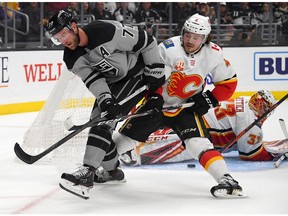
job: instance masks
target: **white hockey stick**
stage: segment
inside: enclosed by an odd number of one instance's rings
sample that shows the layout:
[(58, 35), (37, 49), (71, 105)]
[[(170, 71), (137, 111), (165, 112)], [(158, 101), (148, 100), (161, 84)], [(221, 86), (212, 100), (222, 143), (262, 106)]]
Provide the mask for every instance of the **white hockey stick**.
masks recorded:
[(279, 119), (279, 122), (282, 130), (285, 137), (286, 138), (288, 138), (288, 134), (286, 125), (284, 119)]
[[(274, 161), (274, 165), (277, 169), (279, 167), (283, 160), (287, 159), (288, 157), (288, 153), (284, 153), (284, 155), (283, 153), (275, 163)], [(286, 138), (288, 138), (288, 134), (286, 125), (284, 119), (279, 119), (279, 122), (282, 130), (285, 137)]]
[(284, 160), (288, 158), (288, 152), (283, 154), (282, 154), (276, 162), (274, 162), (275, 169), (276, 168), (278, 168), (282, 162)]

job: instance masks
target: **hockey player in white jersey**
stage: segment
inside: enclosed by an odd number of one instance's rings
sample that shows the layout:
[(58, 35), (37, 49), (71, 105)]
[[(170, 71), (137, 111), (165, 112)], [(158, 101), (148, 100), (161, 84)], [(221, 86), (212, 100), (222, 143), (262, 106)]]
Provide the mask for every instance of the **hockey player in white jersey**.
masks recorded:
[[(203, 117), (206, 126), (210, 136), (210, 139), (217, 150), (221, 152), (226, 148), (227, 144), (237, 136), (276, 103), (276, 101), (272, 93), (267, 90), (260, 90), (251, 97), (240, 97), (221, 102), (219, 106), (209, 110)], [(141, 165), (159, 163), (181, 162), (190, 159), (189, 153), (180, 145), (181, 141), (175, 133), (170, 128), (165, 128), (157, 131), (149, 136), (149, 137), (145, 143), (138, 143), (136, 148), (121, 155), (120, 157), (123, 163), (127, 165)], [(240, 159), (250, 161), (269, 161), (274, 159), (287, 152), (288, 152), (288, 139), (271, 141), (267, 141), (263, 140), (263, 133), (262, 126), (265, 121), (272, 113), (272, 112), (261, 121), (238, 139), (236, 144), (229, 148), (226, 152), (234, 150), (238, 151)], [(117, 133), (113, 135), (117, 137)]]
[[(239, 97), (233, 100), (225, 101), (213, 110), (211, 110), (204, 116), (204, 120), (207, 126), (210, 136), (215, 148), (221, 152), (226, 148), (227, 144), (258, 118), (274, 105), (276, 101), (272, 93), (267, 90), (260, 90), (251, 97)], [(273, 160), (275, 156), (277, 157), (275, 149), (278, 148), (278, 155), (284, 153), (285, 149), (285, 145), (288, 145), (287, 140), (267, 142), (268, 141), (263, 141), (263, 131), (261, 127), (265, 121), (272, 113), (272, 112), (253, 127), (238, 140), (236, 144), (230, 147), (227, 151), (236, 150), (239, 152), (239, 156), (242, 160), (257, 161), (266, 161)], [(288, 151), (288, 147), (286, 147), (286, 151)]]
[[(112, 119), (119, 115), (125, 115), (133, 108), (146, 92), (138, 95), (120, 106), (118, 102), (123, 100), (145, 84), (149, 85), (149, 92), (153, 92), (157, 89), (162, 86), (165, 81), (164, 68), (164, 64), (160, 62), (160, 58), (156, 40), (153, 36), (149, 36), (144, 30), (138, 30), (138, 28), (124, 25), (116, 21), (96, 21), (80, 28), (70, 14), (62, 10), (50, 18), (48, 23), (45, 28), (50, 36), (52, 41), (57, 45), (63, 44), (65, 46), (64, 53), (64, 61), (68, 69), (81, 78), (83, 82), (92, 94), (97, 98), (91, 114), (91, 118), (100, 117), (101, 112), (106, 114), (105, 119)], [(115, 123), (98, 126), (92, 126), (89, 132), (83, 164), (74, 174), (63, 173), (61, 177), (64, 181), (60, 185), (61, 188), (84, 198), (89, 198), (88, 191), (93, 186), (93, 182), (103, 183), (109, 181), (115, 180), (119, 181), (124, 180), (124, 173), (119, 167), (118, 155), (115, 144), (111, 138), (111, 134), (115, 127)]]
[[(152, 108), (158, 105), (160, 110), (163, 104), (166, 106), (185, 103), (191, 101), (196, 104), (190, 108), (180, 109), (167, 112), (160, 112), (153, 116), (131, 119), (124, 123), (120, 130), (121, 134), (115, 141), (119, 147), (119, 151), (123, 150), (122, 144), (126, 147), (127, 143), (145, 142), (151, 133), (164, 126), (171, 128), (175, 131), (188, 151), (191, 153), (192, 157), (198, 159), (203, 168), (213, 177), (218, 184), (210, 189), (213, 196), (218, 197), (241, 197), (245, 196), (240, 185), (232, 177), (229, 173), (224, 159), (218, 151), (214, 149), (213, 144), (209, 141), (204, 124), (201, 120), (201, 116), (208, 112), (209, 109), (217, 106), (219, 101), (227, 100), (231, 97), (235, 90), (237, 85), (237, 77), (228, 60), (224, 58), (223, 53), (220, 47), (211, 41), (210, 33), (211, 31), (211, 25), (208, 17), (195, 14), (185, 21), (182, 31), (180, 36), (176, 36), (162, 42), (159, 46), (162, 62), (165, 63), (165, 73), (167, 78), (163, 88), (159, 89), (153, 97), (148, 98), (138, 112)], [(215, 88), (211, 91), (204, 92), (205, 82), (209, 72), (213, 79)]]

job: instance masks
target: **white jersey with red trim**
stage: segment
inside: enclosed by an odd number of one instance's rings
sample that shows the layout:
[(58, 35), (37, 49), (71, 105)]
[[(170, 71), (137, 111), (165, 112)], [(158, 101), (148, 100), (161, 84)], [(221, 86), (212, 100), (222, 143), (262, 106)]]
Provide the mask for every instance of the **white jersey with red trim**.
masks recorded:
[[(203, 119), (211, 136), (212, 142), (215, 148), (222, 151), (227, 145), (232, 140), (251, 124), (255, 121), (256, 117), (248, 105), (250, 97), (239, 97), (237, 98), (221, 102), (219, 106), (213, 109), (210, 109), (203, 117)], [(172, 129), (167, 128), (163, 129), (160, 129), (151, 134), (145, 143), (140, 143), (136, 148), (137, 161), (138, 165), (142, 164), (165, 163), (178, 162), (191, 159), (191, 154), (182, 146), (182, 142)], [(280, 146), (280, 151), (287, 151), (287, 147), (288, 139), (269, 142), (263, 141), (263, 131), (260, 126), (256, 125), (238, 139), (235, 145), (231, 147), (228, 151), (235, 150), (239, 152), (239, 157), (244, 160), (263, 161), (268, 161), (274, 158), (266, 149), (264, 146), (268, 145), (271, 150), (279, 151), (279, 144)]]
[(230, 79), (235, 79), (235, 73), (228, 60), (224, 59), (223, 53), (220, 47), (216, 44), (211, 42), (208, 44), (204, 44), (200, 51), (194, 54), (187, 54), (184, 50), (181, 44), (181, 36), (175, 36), (160, 43), (159, 46), (160, 55), (163, 63), (165, 63), (165, 69), (166, 83), (164, 84), (162, 93), (165, 102), (164, 106), (166, 106), (185, 103), (187, 99), (202, 91), (205, 86), (205, 81), (209, 73), (211, 75), (214, 85)]
[[(210, 109), (207, 114), (204, 115), (204, 121), (208, 126), (212, 141), (214, 147), (220, 150), (226, 147), (227, 144), (232, 140), (246, 128), (255, 121), (256, 117), (248, 105), (249, 97), (240, 97), (235, 99), (221, 102), (219, 106), (214, 109)], [(261, 153), (263, 149), (263, 132), (260, 126), (256, 125), (243, 135), (231, 149), (235, 150), (236, 148), (239, 152), (239, 154), (242, 159), (248, 159), (252, 157), (257, 157), (257, 155)]]

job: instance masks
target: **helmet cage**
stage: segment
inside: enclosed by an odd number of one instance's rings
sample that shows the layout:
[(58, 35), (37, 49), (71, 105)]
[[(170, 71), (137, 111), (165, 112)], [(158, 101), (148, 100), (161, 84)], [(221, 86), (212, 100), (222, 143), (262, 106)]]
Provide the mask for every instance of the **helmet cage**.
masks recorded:
[[(259, 91), (251, 97), (248, 103), (248, 105), (257, 117), (259, 117), (262, 115), (272, 107), (276, 102), (275, 98), (274, 97), (270, 91), (266, 90), (263, 90)], [(267, 116), (267, 117), (271, 115), (274, 112), (270, 112)]]

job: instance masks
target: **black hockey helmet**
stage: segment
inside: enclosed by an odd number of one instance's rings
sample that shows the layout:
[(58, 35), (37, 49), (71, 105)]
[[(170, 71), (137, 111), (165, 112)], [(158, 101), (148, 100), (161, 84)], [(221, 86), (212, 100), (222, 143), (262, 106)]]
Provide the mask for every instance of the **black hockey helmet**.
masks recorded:
[(73, 20), (72, 20), (73, 18), (71, 14), (63, 10), (61, 10), (55, 14), (49, 19), (48, 23), (45, 27), (46, 32), (48, 32), (50, 37), (52, 37), (64, 28), (67, 27), (70, 29), (71, 29), (71, 27), (70, 25)]

